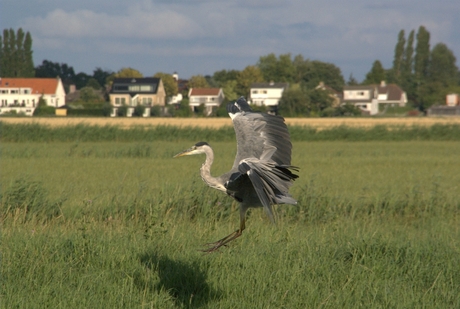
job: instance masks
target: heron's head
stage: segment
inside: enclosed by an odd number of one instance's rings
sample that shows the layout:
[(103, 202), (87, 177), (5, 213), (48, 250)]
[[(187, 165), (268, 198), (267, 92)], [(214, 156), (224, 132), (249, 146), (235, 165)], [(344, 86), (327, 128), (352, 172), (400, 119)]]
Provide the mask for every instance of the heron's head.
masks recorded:
[(188, 149), (185, 150), (175, 155), (174, 158), (188, 155), (192, 155), (201, 154), (205, 153), (204, 147), (210, 147), (208, 143), (206, 142), (199, 142), (197, 143)]

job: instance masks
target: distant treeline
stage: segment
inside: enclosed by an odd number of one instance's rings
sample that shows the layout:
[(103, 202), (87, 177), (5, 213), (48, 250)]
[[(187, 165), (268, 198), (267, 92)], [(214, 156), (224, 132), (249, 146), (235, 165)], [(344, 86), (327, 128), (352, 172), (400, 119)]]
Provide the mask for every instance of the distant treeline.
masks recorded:
[[(201, 141), (216, 142), (235, 141), (235, 135), (233, 127), (229, 126), (218, 128), (178, 127), (170, 126), (136, 127), (125, 129), (115, 126), (93, 126), (80, 124), (61, 127), (53, 127), (34, 123), (30, 124), (13, 124), (0, 122), (0, 142), (136, 142), (175, 141), (189, 141), (196, 142)], [(319, 129), (307, 126), (289, 126), (292, 141), (348, 141), (352, 142), (361, 141), (409, 141), (413, 140), (424, 141), (460, 141), (460, 124), (435, 124), (431, 126), (403, 126), (377, 125), (371, 128), (360, 128), (345, 126), (339, 126), (326, 129)]]

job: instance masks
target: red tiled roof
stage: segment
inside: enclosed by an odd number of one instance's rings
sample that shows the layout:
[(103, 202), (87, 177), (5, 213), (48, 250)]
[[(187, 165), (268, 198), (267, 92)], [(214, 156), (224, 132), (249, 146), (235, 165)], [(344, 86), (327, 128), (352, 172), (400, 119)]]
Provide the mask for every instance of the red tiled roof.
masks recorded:
[(0, 80), (0, 87), (15, 88), (32, 88), (32, 94), (52, 94), (56, 93), (59, 79), (55, 78), (3, 78), (3, 76)]
[(191, 91), (190, 96), (215, 96), (219, 95), (220, 89), (221, 88), (192, 88)]

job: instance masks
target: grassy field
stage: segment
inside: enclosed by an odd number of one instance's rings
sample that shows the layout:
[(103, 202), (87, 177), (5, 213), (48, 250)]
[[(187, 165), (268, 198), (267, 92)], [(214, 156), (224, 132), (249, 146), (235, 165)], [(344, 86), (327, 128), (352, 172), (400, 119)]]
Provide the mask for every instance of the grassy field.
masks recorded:
[[(199, 168), (204, 158), (198, 156), (172, 159), (173, 155), (197, 142), (179, 139), (175, 141), (133, 142), (2, 142), (0, 166), (2, 194), (2, 307), (7, 308), (392, 308), (460, 308), (458, 289), (460, 285), (460, 187), (460, 143), (449, 141), (294, 142), (293, 163), (302, 169), (291, 193), (299, 200), (298, 206), (276, 206), (277, 224), (273, 226), (260, 208), (249, 213), (246, 232), (240, 238), (213, 255), (199, 252), (205, 243), (217, 240), (238, 227), (237, 205), (228, 197), (207, 187), (200, 179)], [(212, 171), (216, 175), (227, 171), (232, 164), (236, 149), (233, 141), (214, 141), (213, 145), (217, 159)]]

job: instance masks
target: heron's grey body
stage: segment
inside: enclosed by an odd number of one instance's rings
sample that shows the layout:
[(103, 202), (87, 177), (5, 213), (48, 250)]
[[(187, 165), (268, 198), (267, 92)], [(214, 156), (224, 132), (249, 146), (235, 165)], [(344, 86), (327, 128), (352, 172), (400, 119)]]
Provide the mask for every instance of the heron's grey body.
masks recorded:
[(292, 173), (290, 169), (296, 170), (296, 167), (291, 166), (291, 155), (292, 145), (287, 127), (282, 117), (263, 113), (256, 113), (251, 110), (245, 99), (241, 97), (237, 102), (227, 104), (227, 110), (233, 122), (237, 141), (237, 154), (231, 170), (218, 177), (213, 177), (210, 170), (214, 159), (214, 152), (207, 142), (200, 142), (175, 156), (190, 155), (204, 153), (207, 159), (200, 169), (202, 179), (211, 187), (227, 193), (240, 203), (240, 228), (228, 236), (213, 244), (206, 252), (211, 252), (240, 236), (245, 227), (245, 215), (248, 208), (253, 207), (263, 207), (272, 221), (274, 220), (272, 205), (277, 204), (296, 204), (296, 200), (288, 193), (289, 187), (298, 176)]

